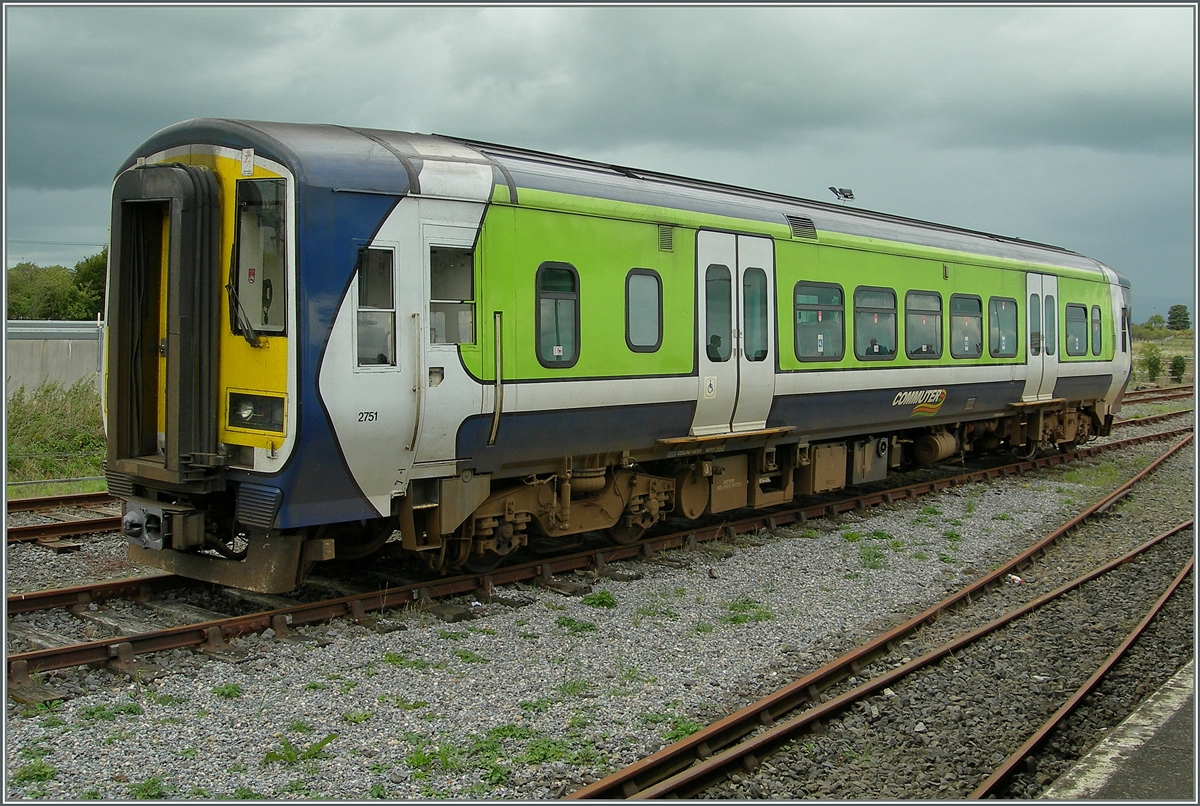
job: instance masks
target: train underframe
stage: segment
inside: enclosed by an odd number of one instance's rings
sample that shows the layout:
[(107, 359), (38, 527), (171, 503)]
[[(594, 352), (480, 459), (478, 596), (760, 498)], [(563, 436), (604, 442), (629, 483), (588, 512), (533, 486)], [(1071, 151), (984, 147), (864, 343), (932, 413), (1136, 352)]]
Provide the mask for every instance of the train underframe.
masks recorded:
[(126, 496), (126, 529), (131, 559), (174, 573), (251, 590), (278, 593), (293, 590), (321, 560), (360, 560), (385, 548), (419, 559), (430, 571), (440, 573), (486, 573), (533, 540), (562, 542), (587, 532), (601, 532), (614, 544), (631, 544), (667, 516), (688, 520), (739, 509), (777, 506), (807, 496), (884, 479), (890, 471), (1007, 449), (1024, 458), (1046, 449), (1072, 450), (1077, 444), (1108, 433), (1113, 419), (1101, 403), (1058, 400), (1012, 405), (1003, 415), (940, 426), (893, 430), (817, 442), (799, 441), (788, 427), (758, 432), (666, 440), (651, 450), (568, 457), (501, 480), (464, 472), (460, 477), (412, 480), (407, 495), (394, 499), (391, 517), (283, 531), (248, 527), (238, 521), (233, 497), (227, 492), (193, 496), (145, 492), (146, 497)]

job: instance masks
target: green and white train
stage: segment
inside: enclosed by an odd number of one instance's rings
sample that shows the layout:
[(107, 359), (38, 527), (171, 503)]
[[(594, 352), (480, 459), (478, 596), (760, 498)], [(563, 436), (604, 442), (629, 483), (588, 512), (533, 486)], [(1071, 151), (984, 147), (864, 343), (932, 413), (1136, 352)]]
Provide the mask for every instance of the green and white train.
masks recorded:
[(536, 536), (554, 539), (598, 529), (625, 544), (667, 516), (690, 519), (743, 507), (764, 507), (886, 476), (887, 470), (973, 452), (1068, 447), (1108, 431), (1130, 373), (1129, 283), (1106, 265), (1065, 249), (829, 204), (461, 139), (346, 127), (200, 119), (162, 129), (131, 155), (114, 180), (106, 371), (109, 489), (126, 501), (125, 529), (133, 558), (184, 575), (265, 591), (290, 591), (322, 559), (367, 557), (391, 540), (436, 570), (484, 572)]

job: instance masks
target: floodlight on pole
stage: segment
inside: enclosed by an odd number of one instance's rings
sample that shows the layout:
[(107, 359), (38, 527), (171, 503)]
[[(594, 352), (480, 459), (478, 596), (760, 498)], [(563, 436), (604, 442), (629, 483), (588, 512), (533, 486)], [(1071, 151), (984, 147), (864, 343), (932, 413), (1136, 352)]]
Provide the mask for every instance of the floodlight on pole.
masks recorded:
[(854, 195), (852, 189), (846, 188), (838, 188), (830, 185), (829, 189), (843, 204), (854, 199)]

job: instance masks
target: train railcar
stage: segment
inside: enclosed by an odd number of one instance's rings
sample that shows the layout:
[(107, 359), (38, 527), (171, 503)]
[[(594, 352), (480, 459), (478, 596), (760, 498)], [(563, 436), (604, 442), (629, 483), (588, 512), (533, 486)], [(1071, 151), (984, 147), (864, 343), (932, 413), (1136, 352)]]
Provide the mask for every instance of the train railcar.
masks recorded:
[(841, 206), (462, 139), (337, 126), (197, 119), (155, 133), (123, 164), (113, 184), (105, 369), (108, 490), (122, 500), (131, 559), (191, 577), (267, 592), (291, 591), (321, 560), (365, 558), (384, 547), (420, 558), (434, 571), (486, 571), (528, 542), (597, 530), (628, 544), (661, 519), (760, 507), (882, 478), (892, 469), (983, 451), (1054, 449), (1107, 433), (1130, 373), (1129, 283), (1109, 267), (1066, 249)]

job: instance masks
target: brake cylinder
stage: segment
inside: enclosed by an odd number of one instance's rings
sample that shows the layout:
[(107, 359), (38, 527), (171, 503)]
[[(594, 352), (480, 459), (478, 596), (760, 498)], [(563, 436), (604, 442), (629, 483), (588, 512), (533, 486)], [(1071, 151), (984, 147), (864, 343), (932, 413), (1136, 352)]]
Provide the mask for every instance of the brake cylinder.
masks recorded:
[(956, 439), (952, 433), (946, 431), (924, 434), (915, 441), (914, 448), (918, 462), (923, 465), (928, 466), (952, 456), (956, 450)]

